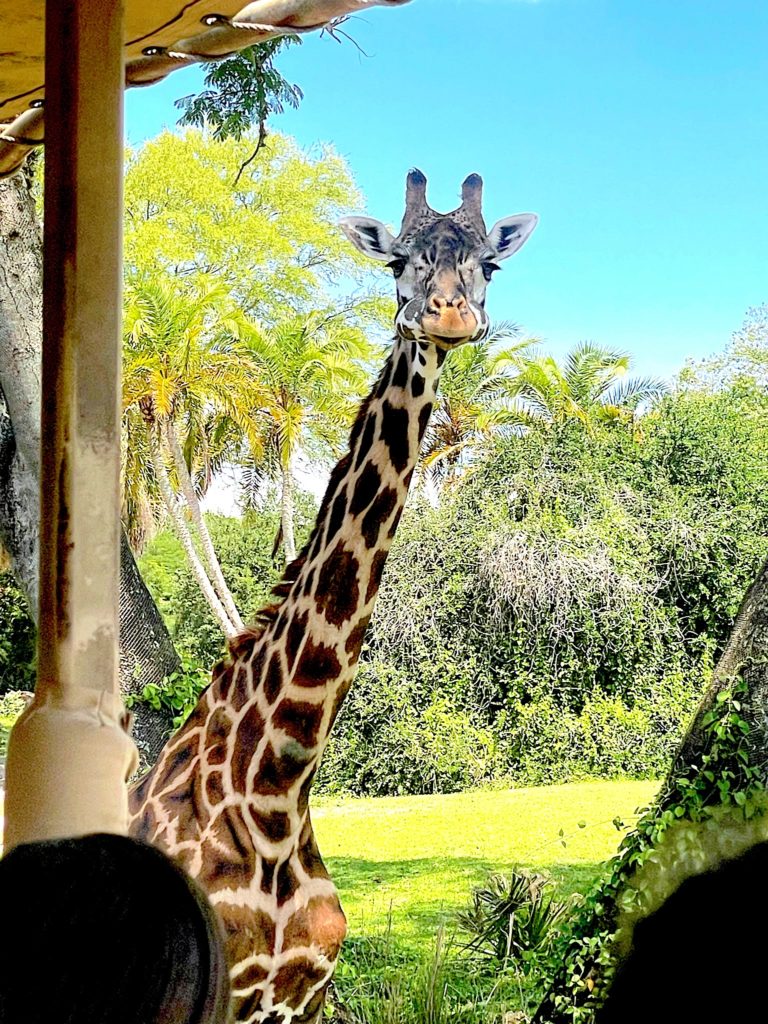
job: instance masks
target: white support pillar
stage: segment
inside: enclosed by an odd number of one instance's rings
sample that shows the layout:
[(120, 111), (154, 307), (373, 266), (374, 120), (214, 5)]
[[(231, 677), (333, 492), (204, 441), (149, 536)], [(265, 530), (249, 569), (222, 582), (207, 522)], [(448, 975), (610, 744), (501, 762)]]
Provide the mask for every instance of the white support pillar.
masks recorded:
[(44, 217), (44, 279), (38, 680), (35, 700), (14, 729), (9, 750), (6, 809), (6, 848), (20, 841), (97, 831), (125, 831), (127, 810), (124, 776), (132, 762), (133, 746), (119, 725), (123, 712), (118, 685), (119, 596), (119, 509), (123, 126), (123, 0), (46, 0), (46, 151)]

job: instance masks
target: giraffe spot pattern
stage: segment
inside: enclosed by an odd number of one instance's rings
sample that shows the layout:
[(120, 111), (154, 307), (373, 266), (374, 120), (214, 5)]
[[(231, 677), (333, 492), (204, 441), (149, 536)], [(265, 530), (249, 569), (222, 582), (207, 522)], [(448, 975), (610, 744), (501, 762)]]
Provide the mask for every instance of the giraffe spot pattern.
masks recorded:
[(345, 493), (343, 489), (334, 499), (328, 521), (327, 536), (327, 544), (331, 541), (339, 531), (342, 525), (346, 512), (347, 505)]
[(304, 702), (298, 702), (285, 698), (280, 703), (273, 714), (273, 723), (276, 728), (281, 729), (308, 749), (316, 746), (320, 727), (324, 711), (323, 705)]
[[(360, 569), (358, 559), (340, 541), (320, 569), (318, 580), (318, 590), (316, 598), (318, 610), (322, 612), (329, 623), (338, 626), (347, 621), (354, 613), (357, 607), (359, 596), (359, 585), (358, 578)], [(331, 664), (334, 668), (340, 664), (331, 647), (327, 649)], [(330, 674), (327, 668), (319, 666), (322, 676), (322, 682), (327, 682)], [(296, 678), (297, 685), (318, 685), (318, 683), (305, 683)], [(305, 669), (297, 670), (297, 674), (310, 674)], [(308, 644), (303, 653), (307, 654)]]
[(360, 619), (351, 632), (345, 644), (345, 650), (347, 654), (353, 654), (358, 655), (370, 620), (370, 615), (365, 615)]
[(206, 794), (209, 802), (212, 806), (216, 806), (223, 802), (225, 795), (222, 776), (221, 772), (216, 771), (207, 773), (205, 784)]
[(257, 746), (263, 735), (264, 725), (264, 720), (255, 701), (245, 714), (237, 728), (231, 762), (231, 777), (233, 789), (242, 796), (247, 794), (247, 774)]
[(359, 445), (354, 465), (355, 471), (359, 470), (360, 467), (370, 451), (375, 437), (376, 423), (376, 415), (370, 414), (366, 420), (365, 427)]
[(382, 404), (382, 413), (380, 435), (380, 439), (385, 442), (389, 451), (391, 462), (398, 473), (402, 472), (408, 464), (410, 453), (408, 435), (408, 429), (409, 415), (407, 409), (397, 408), (386, 400)]
[(405, 353), (401, 353), (397, 363), (395, 371), (392, 378), (392, 386), (404, 389), (408, 381), (408, 364)]
[(325, 685), (340, 674), (341, 666), (334, 648), (322, 642), (316, 642), (309, 638), (301, 655), (293, 681), (297, 686), (312, 687)]
[(425, 378), (420, 374), (417, 373), (413, 375), (411, 382), (411, 391), (413, 396), (417, 398), (423, 396), (425, 389)]
[(262, 813), (250, 806), (248, 812), (257, 831), (265, 836), (273, 843), (280, 843), (290, 834), (291, 824), (290, 814), (280, 811), (276, 811), (269, 813)]
[(275, 751), (271, 744), (267, 744), (262, 755), (253, 783), (252, 791), (256, 795), (274, 796), (287, 791), (302, 774), (314, 756), (313, 752), (307, 752), (294, 742), (282, 749), (279, 753)]
[(210, 716), (207, 724), (203, 746), (206, 751), (207, 765), (222, 765), (227, 759), (227, 739), (230, 733), (232, 722), (229, 714), (223, 707), (217, 707)]
[(289, 859), (279, 865), (277, 872), (276, 895), (278, 906), (284, 905), (295, 893), (298, 887), (298, 881)]
[(288, 627), (285, 647), (286, 651), (287, 663), (290, 672), (293, 668), (297, 653), (307, 631), (308, 617), (308, 611), (301, 614), (295, 613)]
[(426, 403), (422, 408), (419, 414), (418, 423), (418, 437), (420, 443), (422, 441), (427, 428), (428, 423), (432, 410), (432, 403)]
[(366, 596), (366, 604), (368, 604), (376, 593), (380, 585), (382, 575), (387, 556), (387, 551), (378, 551), (373, 557)]
[(312, 960), (297, 957), (278, 970), (273, 981), (274, 1003), (284, 1004), (292, 1009), (296, 1009), (302, 1002), (308, 989), (323, 981), (327, 974), (327, 968), (318, 967)]
[(379, 493), (364, 516), (361, 525), (361, 533), (368, 548), (373, 548), (377, 542), (382, 524), (388, 520), (398, 501), (397, 491), (392, 488), (388, 487)]
[(371, 462), (366, 465), (356, 483), (349, 508), (350, 515), (357, 516), (365, 510), (375, 498), (381, 485), (381, 476), (375, 464)]
[(264, 695), (267, 702), (271, 705), (277, 700), (282, 688), (283, 682), (283, 675), (280, 660), (279, 652), (275, 651), (272, 655), (270, 659), (264, 681)]

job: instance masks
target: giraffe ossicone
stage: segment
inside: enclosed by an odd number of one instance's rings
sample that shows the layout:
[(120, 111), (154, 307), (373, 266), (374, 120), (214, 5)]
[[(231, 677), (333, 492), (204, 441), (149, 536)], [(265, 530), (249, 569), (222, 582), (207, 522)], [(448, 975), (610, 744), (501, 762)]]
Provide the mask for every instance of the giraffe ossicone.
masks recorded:
[(131, 792), (132, 834), (157, 844), (176, 859), (203, 886), (223, 923), (232, 980), (234, 1019), (245, 1024), (318, 1024), (347, 925), (337, 895), (317, 848), (309, 811), (309, 792), (331, 727), (355, 674), (360, 650), (436, 396), (441, 369), (450, 348), (486, 335), (485, 290), (496, 264), (520, 248), (537, 224), (535, 214), (523, 214), (500, 221), (487, 233), (481, 211), (481, 179), (473, 174), (463, 183), (461, 207), (449, 214), (438, 214), (426, 204), (426, 178), (414, 170), (408, 176), (404, 223), (396, 239), (380, 222), (360, 217), (345, 218), (341, 227), (361, 252), (388, 263), (397, 281), (398, 309), (393, 347), (371, 393), (362, 404), (350, 436), (349, 451), (335, 467), (308, 543), (274, 590), (276, 601), (257, 616), (256, 625), (230, 642), (230, 657), (214, 669), (212, 682), (185, 723), (164, 748), (156, 765)]

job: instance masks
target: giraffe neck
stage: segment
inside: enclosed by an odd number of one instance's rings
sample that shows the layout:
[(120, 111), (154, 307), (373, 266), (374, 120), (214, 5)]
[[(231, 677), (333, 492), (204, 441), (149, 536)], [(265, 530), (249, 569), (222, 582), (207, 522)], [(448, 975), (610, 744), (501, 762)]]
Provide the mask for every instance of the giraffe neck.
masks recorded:
[(364, 401), (351, 434), (349, 453), (335, 466), (309, 542), (276, 591), (284, 600), (269, 614), (270, 620), (251, 653), (254, 687), (269, 732), (284, 731), (296, 741), (308, 763), (314, 762), (309, 781), (336, 714), (354, 676), (367, 624), (373, 610), (385, 563), (397, 528), (434, 401), (445, 353), (430, 344), (398, 339), (369, 397)]

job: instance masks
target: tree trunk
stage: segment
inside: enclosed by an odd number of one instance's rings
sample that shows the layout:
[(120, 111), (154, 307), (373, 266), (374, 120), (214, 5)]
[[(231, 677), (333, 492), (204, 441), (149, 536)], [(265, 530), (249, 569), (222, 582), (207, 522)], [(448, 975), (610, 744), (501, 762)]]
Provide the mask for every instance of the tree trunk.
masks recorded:
[(296, 552), (294, 528), (294, 484), (290, 457), (287, 463), (282, 469), (281, 518), (281, 523), (286, 562), (291, 563), (296, 557)]
[[(739, 698), (741, 704), (740, 717), (750, 725), (746, 740), (751, 768), (756, 769), (763, 785), (768, 787), (768, 564), (767, 560), (744, 598), (727, 644), (714, 670), (711, 682), (698, 707), (691, 724), (673, 760), (671, 768), (649, 814), (660, 814), (679, 800), (678, 782), (697, 774), (707, 753), (711, 738), (704, 727), (707, 714), (715, 707), (719, 692), (729, 689), (738, 677), (744, 682), (745, 691)], [(534, 1024), (571, 1024), (575, 1018), (571, 1006), (574, 966), (566, 963), (556, 972), (552, 985), (533, 1018)], [(596, 935), (611, 921), (617, 926), (619, 913), (613, 897), (601, 898), (600, 907), (580, 930), (581, 935)], [(601, 973), (597, 960), (586, 957), (579, 962), (578, 977), (585, 979), (599, 977)], [(585, 1020), (585, 1005), (580, 1005), (578, 1020)], [(587, 1005), (590, 997), (584, 988), (584, 1000)], [(555, 1007), (565, 1004), (564, 1010)]]
[(163, 459), (159, 444), (153, 436), (148, 425), (147, 434), (155, 473), (162, 496), (176, 533), (182, 545), (196, 581), (208, 604), (227, 637), (235, 636), (238, 631), (228, 616), (212, 585), (195, 549), (190, 531), (178, 506)]
[[(7, 414), (0, 408), (0, 538), (10, 557), (16, 579), (26, 596), (33, 619), (37, 616), (38, 578), (39, 482), (42, 313), (42, 245), (34, 203), (22, 173), (0, 182), (0, 383)], [(160, 680), (182, 666), (160, 615), (145, 587), (136, 585), (137, 569), (124, 539), (121, 572), (121, 689), (126, 694), (139, 692), (146, 682)], [(141, 703), (135, 707), (135, 731), (143, 765), (148, 766), (155, 761), (171, 723), (170, 716)], [(127, 637), (128, 647), (122, 650), (123, 640)]]
[(210, 579), (230, 620), (238, 631), (242, 631), (244, 626), (231, 593), (224, 578), (197, 496), (175, 428), (171, 420), (166, 420), (163, 424), (165, 438), (172, 456), (183, 495), (199, 537), (203, 555)]

